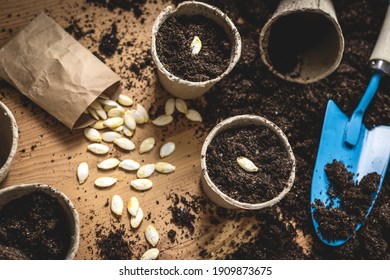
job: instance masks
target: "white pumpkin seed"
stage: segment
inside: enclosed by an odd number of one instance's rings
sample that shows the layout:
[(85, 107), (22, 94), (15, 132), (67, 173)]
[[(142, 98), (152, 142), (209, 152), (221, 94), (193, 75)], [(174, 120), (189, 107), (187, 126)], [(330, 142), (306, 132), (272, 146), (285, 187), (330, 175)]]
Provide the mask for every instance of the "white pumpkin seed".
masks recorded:
[(151, 224), (150, 224), (146, 227), (145, 231), (145, 235), (146, 239), (153, 247), (157, 245), (159, 241), (159, 235), (155, 227)]
[(89, 167), (87, 163), (85, 162), (83, 162), (79, 164), (77, 171), (77, 175), (79, 184), (83, 184), (87, 179), (89, 175)]
[(102, 141), (102, 137), (98, 130), (97, 130), (93, 128), (85, 128), (84, 130), (84, 134), (87, 139), (93, 142), (100, 142)]
[(123, 94), (120, 94), (117, 101), (118, 103), (124, 106), (131, 106), (133, 104), (133, 100), (129, 97)]
[(164, 173), (165, 174), (173, 172), (176, 168), (175, 166), (169, 163), (163, 162), (159, 162), (155, 164), (155, 170), (160, 173)]
[(114, 195), (111, 200), (111, 210), (115, 215), (120, 216), (123, 214), (124, 203), (123, 202), (122, 198), (118, 195)]
[(132, 188), (133, 186), (136, 190), (143, 191), (147, 190), (153, 187), (153, 182), (151, 180), (147, 179), (134, 179), (136, 180), (132, 180), (130, 184), (131, 184)]
[(192, 121), (197, 122), (202, 122), (202, 118), (199, 112), (195, 110), (191, 109), (189, 109), (185, 116), (186, 116), (186, 118)]
[(123, 136), (119, 133), (114, 131), (107, 131), (102, 134), (102, 140), (108, 143), (110, 143), (114, 142), (115, 139), (122, 137)]
[(112, 109), (108, 111), (107, 115), (109, 118), (118, 117), (123, 117), (125, 110), (122, 108), (112, 108)]
[(102, 108), (102, 107), (99, 101), (97, 100), (95, 100), (88, 106), (95, 110), (103, 109)]
[(137, 171), (137, 177), (140, 178), (146, 178), (150, 176), (154, 173), (155, 168), (155, 164), (148, 164), (141, 166)]
[(94, 143), (89, 145), (88, 145), (87, 149), (93, 153), (96, 154), (100, 155), (107, 154), (109, 151), (109, 147), (103, 144)]
[(120, 164), (120, 160), (119, 160), (115, 158), (110, 158), (101, 162), (96, 166), (101, 169), (106, 170), (112, 169), (116, 167)]
[(194, 37), (192, 41), (190, 46), (191, 48), (191, 54), (194, 56), (198, 54), (199, 54), (199, 51), (200, 53), (202, 47), (202, 43), (199, 37), (198, 36), (194, 36)]
[(148, 250), (141, 256), (140, 260), (156, 260), (158, 258), (159, 254), (159, 249), (155, 248), (152, 248)]
[(99, 98), (98, 100), (103, 106), (106, 112), (107, 112), (114, 108), (120, 107), (120, 105), (116, 102), (112, 100), (107, 99), (103, 99)]
[(148, 138), (147, 138), (141, 143), (139, 153), (142, 154), (151, 151), (155, 145), (155, 138), (151, 137), (150, 137)]
[(119, 133), (123, 131), (124, 126), (122, 125), (120, 126), (119, 126), (115, 128), (111, 128), (112, 131), (117, 132)]
[(105, 120), (107, 119), (107, 115), (106, 111), (102, 108), (100, 109), (95, 110), (98, 115), (100, 118), (101, 119)]
[(148, 112), (144, 106), (140, 104), (137, 104), (136, 109), (136, 111), (140, 112), (143, 115), (144, 119), (144, 123), (147, 123), (149, 120), (149, 116)]
[(114, 140), (114, 143), (121, 148), (125, 150), (130, 151), (135, 149), (135, 145), (130, 139), (123, 137), (122, 137)]
[(138, 199), (134, 196), (132, 196), (128, 202), (127, 207), (127, 209), (130, 215), (135, 217), (139, 209), (139, 203)]
[(129, 129), (126, 125), (124, 126), (123, 127), (123, 134), (128, 137), (132, 137), (134, 133), (133, 130)]
[(124, 121), (122, 117), (112, 117), (114, 118), (110, 118), (104, 121), (104, 125), (106, 125), (106, 127), (113, 128), (111, 129), (116, 128), (120, 126), (123, 125)]
[(166, 142), (160, 149), (160, 157), (162, 158), (166, 157), (170, 155), (175, 151), (175, 147), (176, 147), (175, 143), (171, 142)]
[(172, 122), (173, 118), (171, 115), (162, 115), (156, 118), (156, 119), (152, 121), (153, 124), (157, 126), (163, 126), (167, 125)]
[(137, 124), (143, 124), (145, 122), (145, 118), (143, 114), (137, 110), (132, 109), (130, 110), (129, 111), (129, 112), (132, 116)]
[(239, 157), (237, 157), (237, 162), (241, 168), (248, 172), (257, 172), (258, 170), (258, 168), (252, 161), (245, 157), (241, 156)]
[(100, 130), (106, 128), (106, 126), (105, 126), (103, 121), (101, 120), (99, 120), (94, 123), (95, 124), (90, 125), (90, 127), (95, 129)]
[(175, 106), (178, 111), (184, 114), (187, 114), (188, 110), (188, 108), (186, 102), (184, 100), (180, 98), (176, 98), (175, 102)]
[(132, 112), (131, 114), (130, 110), (126, 110), (125, 114), (124, 115), (124, 122), (127, 127), (132, 130), (135, 130), (136, 128), (136, 122), (134, 118)]
[(104, 188), (113, 186), (117, 181), (117, 178), (111, 177), (99, 177), (101, 178), (97, 178), (94, 183), (96, 187)]
[(172, 115), (174, 113), (175, 109), (175, 102), (174, 98), (170, 98), (166, 101), (165, 106), (165, 114), (168, 115)]
[(89, 113), (94, 119), (99, 120), (100, 120), (100, 118), (96, 111), (92, 108), (90, 107), (87, 108), (87, 109)]
[(134, 171), (139, 169), (140, 165), (140, 164), (133, 160), (129, 159), (126, 159), (120, 162), (119, 167), (127, 171)]
[(142, 209), (143, 208), (139, 207), (137, 212), (135, 216), (131, 216), (130, 220), (130, 224), (133, 229), (138, 228), (141, 223), (143, 219), (144, 214)]

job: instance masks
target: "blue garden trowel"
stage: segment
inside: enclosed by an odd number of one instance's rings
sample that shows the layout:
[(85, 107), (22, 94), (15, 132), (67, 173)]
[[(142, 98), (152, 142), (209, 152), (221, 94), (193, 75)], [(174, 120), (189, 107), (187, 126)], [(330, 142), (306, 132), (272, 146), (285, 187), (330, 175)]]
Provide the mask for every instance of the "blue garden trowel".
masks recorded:
[[(349, 171), (355, 174), (354, 182), (358, 182), (366, 175), (370, 173), (375, 172), (381, 175), (381, 179), (371, 205), (366, 214), (367, 217), (372, 209), (379, 192), (387, 171), (390, 157), (390, 126), (378, 126), (370, 130), (367, 129), (363, 123), (363, 117), (366, 110), (375, 94), (380, 82), (381, 77), (385, 74), (390, 76), (390, 7), (389, 7), (379, 36), (373, 52), (370, 59), (370, 65), (375, 71), (364, 94), (357, 107), (350, 118), (340, 110), (338, 106), (330, 99), (328, 103), (324, 120), (321, 138), (312, 180), (311, 193), (311, 209), (313, 224), (318, 237), (326, 244), (332, 246), (339, 246), (345, 243), (351, 236), (342, 240), (325, 240), (321, 234), (320, 228), (314, 214), (316, 210), (314, 206), (315, 201), (319, 200), (326, 206), (337, 208), (340, 204), (340, 198), (332, 199), (327, 194), (329, 183), (325, 171), (325, 166), (331, 163), (335, 160), (342, 162)], [(363, 225), (359, 223), (356, 228), (356, 232)]]

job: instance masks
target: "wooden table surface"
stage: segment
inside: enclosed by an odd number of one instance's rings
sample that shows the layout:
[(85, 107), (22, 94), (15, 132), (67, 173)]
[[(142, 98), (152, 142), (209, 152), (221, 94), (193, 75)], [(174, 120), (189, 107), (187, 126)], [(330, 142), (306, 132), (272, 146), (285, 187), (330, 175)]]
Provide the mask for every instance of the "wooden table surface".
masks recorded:
[[(186, 228), (180, 229), (170, 222), (172, 200), (168, 197), (174, 193), (190, 200), (195, 196), (204, 197), (200, 184), (200, 150), (207, 133), (199, 133), (199, 128), (203, 129), (202, 125), (191, 123), (183, 117), (176, 118), (168, 130), (159, 128), (149, 123), (138, 127), (133, 139), (137, 146), (145, 137), (154, 136), (158, 143), (151, 153), (142, 156), (136, 151), (125, 153), (118, 151), (111, 145), (111, 153), (122, 158), (131, 158), (137, 161), (146, 163), (159, 161), (158, 149), (164, 141), (174, 141), (177, 145), (176, 152), (165, 160), (178, 167), (174, 173), (167, 175), (153, 175), (154, 188), (145, 192), (138, 192), (128, 186), (130, 181), (136, 177), (134, 173), (126, 173), (118, 169), (108, 172), (97, 171), (96, 165), (105, 157), (99, 157), (87, 151), (88, 141), (84, 138), (82, 130), (71, 131), (30, 101), (23, 97), (19, 91), (0, 80), (0, 100), (8, 106), (15, 116), (20, 132), (20, 138), (17, 155), (13, 161), (9, 175), (0, 186), (2, 188), (18, 184), (39, 182), (51, 185), (61, 190), (71, 199), (80, 214), (81, 236), (77, 259), (100, 259), (96, 247), (96, 225), (101, 224), (108, 228), (122, 224), (126, 227), (129, 240), (136, 242), (132, 246), (135, 260), (149, 247), (142, 232), (149, 223), (154, 223), (161, 236), (158, 246), (160, 250), (160, 259), (201, 259), (200, 252), (205, 249), (210, 253), (206, 258), (222, 259), (229, 251), (231, 242), (241, 243), (246, 237), (245, 232), (253, 226), (252, 218), (244, 218), (237, 221), (229, 219), (218, 224), (212, 223), (213, 205), (209, 211), (201, 211), (196, 216), (195, 230), (192, 235)], [(114, 13), (105, 8), (98, 7), (79, 1), (45, 0), (32, 1), (28, 0), (12, 1), (0, 0), (0, 47), (43, 10), (64, 28), (69, 25), (69, 20), (72, 16), (83, 21), (86, 17), (94, 22), (95, 31), (81, 39), (80, 43), (92, 51), (97, 51), (98, 42), (103, 33), (109, 31), (112, 21), (116, 21), (122, 42), (135, 39), (136, 44), (123, 48), (122, 53), (106, 59), (106, 63), (122, 76), (123, 93), (133, 98), (135, 102), (143, 104), (146, 108), (163, 106), (163, 102), (170, 96), (157, 84), (153, 68), (145, 69), (141, 74), (150, 77), (150, 83), (134, 76), (128, 68), (122, 66), (135, 58), (134, 54), (149, 55), (151, 27), (156, 16), (167, 3), (158, 2), (149, 5), (144, 24), (135, 18), (132, 12)], [(118, 222), (105, 205), (114, 193), (121, 195), (125, 202), (132, 196), (138, 197), (146, 217), (137, 230), (131, 230), (128, 215), (124, 215)], [(119, 177), (119, 181), (114, 187), (102, 190), (95, 188), (93, 183), (96, 178), (103, 175), (111, 175)], [(87, 160), (90, 167), (90, 175), (86, 183), (80, 186), (76, 178), (76, 170), (79, 163)], [(175, 243), (169, 240), (167, 233), (171, 228), (177, 232)], [(133, 82), (133, 87), (126, 86)]]

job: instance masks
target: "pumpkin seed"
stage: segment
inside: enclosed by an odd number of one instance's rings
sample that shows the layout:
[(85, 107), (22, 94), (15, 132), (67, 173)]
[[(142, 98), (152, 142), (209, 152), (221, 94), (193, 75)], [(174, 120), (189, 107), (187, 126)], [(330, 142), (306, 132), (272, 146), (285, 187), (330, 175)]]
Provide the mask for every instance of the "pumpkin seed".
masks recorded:
[(116, 167), (120, 164), (120, 160), (119, 160), (115, 158), (110, 158), (100, 162), (97, 166), (98, 168), (106, 170), (115, 168)]
[(152, 121), (153, 124), (157, 126), (163, 126), (167, 125), (172, 122), (173, 118), (171, 115), (162, 115), (156, 118), (156, 119)]
[(152, 150), (155, 145), (155, 139), (156, 138), (150, 137), (148, 138), (147, 138), (141, 143), (139, 152), (142, 154), (150, 151), (151, 150)]
[(153, 187), (153, 182), (151, 180), (147, 179), (134, 179), (136, 180), (132, 180), (130, 184), (131, 184), (132, 188), (133, 186), (136, 190), (143, 191), (147, 190)]
[(102, 137), (98, 130), (97, 130), (93, 128), (85, 128), (84, 130), (84, 134), (87, 139), (93, 142), (100, 142), (102, 141)]
[(132, 109), (130, 110), (129, 111), (129, 112), (132, 116), (137, 124), (143, 124), (145, 122), (145, 118), (143, 114), (140, 111)]
[(148, 164), (141, 166), (137, 171), (137, 177), (140, 178), (146, 178), (152, 175), (155, 169), (155, 164)]
[(85, 162), (81, 162), (78, 167), (77, 172), (78, 181), (80, 185), (84, 183), (87, 179), (89, 175), (89, 167), (87, 163)]
[(248, 172), (257, 172), (258, 170), (258, 168), (252, 161), (245, 157), (241, 156), (239, 157), (237, 157), (237, 162), (241, 168)]
[(127, 171), (134, 171), (140, 168), (140, 164), (133, 160), (129, 159), (124, 159), (119, 165), (119, 167)]
[(106, 142), (110, 143), (114, 142), (115, 139), (122, 137), (120, 133), (113, 131), (107, 131), (109, 132), (104, 132), (102, 135), (102, 140)]
[(185, 116), (186, 116), (186, 118), (192, 121), (197, 122), (202, 122), (202, 118), (199, 112), (195, 110), (191, 109), (189, 109)]
[(95, 110), (97, 114), (100, 118), (101, 119), (105, 120), (107, 119), (107, 115), (106, 111), (102, 108), (100, 109)]
[(187, 114), (188, 110), (188, 108), (186, 102), (184, 100), (180, 98), (176, 98), (175, 102), (175, 106), (178, 111), (184, 114)]
[(113, 186), (117, 181), (117, 178), (111, 177), (99, 177), (101, 178), (97, 178), (94, 183), (96, 187), (105, 188)]
[(133, 100), (129, 97), (123, 94), (120, 94), (117, 101), (120, 105), (127, 106), (131, 106), (133, 104)]
[(122, 125), (120, 126), (119, 126), (115, 128), (111, 128), (112, 131), (117, 132), (118, 132), (118, 133), (123, 131), (124, 126)]
[(97, 100), (95, 100), (88, 106), (95, 110), (103, 109), (102, 108), (102, 107), (99, 101)]
[(126, 110), (125, 114), (124, 115), (124, 122), (127, 127), (132, 130), (135, 130), (136, 128), (136, 122), (133, 116), (133, 113), (130, 112), (130, 110)]
[(124, 126), (123, 127), (123, 131), (124, 135), (128, 137), (132, 137), (134, 133), (133, 130), (129, 129), (126, 125)]
[(159, 254), (159, 249), (155, 248), (152, 248), (148, 250), (141, 256), (140, 260), (156, 260), (158, 258)]
[(103, 121), (101, 120), (99, 120), (97, 121), (89, 127), (99, 130), (106, 128), (106, 126), (105, 126)]
[(165, 106), (165, 114), (168, 115), (172, 115), (174, 113), (175, 107), (175, 102), (174, 98), (170, 98), (166, 101)]
[(155, 227), (151, 224), (150, 224), (146, 227), (145, 231), (145, 235), (146, 239), (153, 247), (156, 246), (159, 241), (159, 235)]
[(143, 219), (144, 214), (143, 211), (141, 207), (139, 207), (137, 212), (135, 216), (131, 216), (130, 220), (130, 224), (132, 228), (138, 228), (138, 227), (141, 223)]
[(120, 105), (116, 102), (112, 100), (99, 98), (98, 101), (102, 104), (104, 108), (107, 112), (114, 108), (120, 107)]
[(149, 115), (147, 111), (143, 105), (139, 104), (137, 104), (136, 109), (136, 111), (140, 112), (143, 115), (144, 119), (144, 123), (147, 123), (149, 120)]
[(166, 157), (170, 155), (174, 152), (176, 146), (175, 143), (171, 142), (166, 142), (160, 149), (160, 157), (162, 158)]
[(135, 145), (130, 139), (123, 137), (122, 137), (114, 140), (114, 143), (121, 148), (125, 150), (130, 151), (135, 149)]
[(122, 108), (112, 108), (112, 109), (108, 111), (107, 115), (109, 118), (118, 117), (123, 117), (125, 110)]
[(92, 108), (90, 107), (87, 108), (87, 109), (89, 113), (94, 119), (99, 120), (100, 120), (100, 118), (96, 111)]
[(198, 36), (194, 36), (193, 40), (192, 41), (190, 46), (191, 48), (191, 52), (192, 56), (194, 56), (198, 54), (199, 54), (199, 51), (200, 53), (202, 47), (202, 43), (199, 37)]
[(118, 195), (114, 195), (111, 200), (111, 210), (115, 215), (120, 216), (123, 214), (124, 203), (123, 202), (122, 198)]
[(103, 144), (95, 143), (88, 145), (87, 149), (93, 153), (96, 154), (100, 155), (107, 154), (109, 151), (109, 147)]
[(139, 203), (138, 199), (134, 196), (132, 196), (129, 201), (127, 205), (127, 209), (130, 215), (135, 217), (139, 209)]
[(176, 167), (169, 163), (163, 162), (159, 162), (155, 164), (155, 170), (160, 173), (164, 173), (165, 174), (173, 172), (176, 168)]
[(124, 122), (122, 117), (112, 117), (114, 118), (110, 118), (104, 121), (104, 125), (106, 125), (106, 127), (112, 128), (110, 129), (116, 128), (122, 125), (123, 125)]

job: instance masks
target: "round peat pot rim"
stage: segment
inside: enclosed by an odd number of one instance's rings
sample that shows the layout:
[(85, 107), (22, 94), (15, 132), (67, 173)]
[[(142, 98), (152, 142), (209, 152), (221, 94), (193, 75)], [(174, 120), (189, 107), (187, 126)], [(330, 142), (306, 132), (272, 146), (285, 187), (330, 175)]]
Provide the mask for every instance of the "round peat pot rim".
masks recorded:
[[(260, 33), (259, 44), (260, 54), (263, 62), (272, 73), (278, 77), (287, 81), (302, 84), (314, 83), (328, 76), (335, 71), (341, 62), (344, 50), (344, 39), (341, 28), (336, 18), (336, 17), (325, 11), (320, 9), (304, 8), (305, 9), (292, 10), (288, 10), (277, 13), (265, 24)], [(301, 77), (302, 71), (298, 74), (290, 75), (292, 73), (281, 73), (274, 67), (268, 53), (270, 33), (274, 24), (281, 19), (290, 16), (320, 16), (329, 22), (333, 29), (332, 32), (332, 38), (326, 38), (330, 42), (321, 48), (316, 48), (317, 51), (310, 54), (310, 58), (321, 57), (314, 54), (323, 53), (327, 53), (328, 57), (327, 59), (323, 59), (321, 64), (318, 59), (317, 63), (307, 63), (305, 71), (307, 77)], [(330, 44), (331, 42), (337, 40), (337, 44)], [(331, 63), (328, 63), (330, 55), (332, 58)], [(307, 75), (310, 71), (310, 76)]]
[[(16, 153), (18, 145), (19, 138), (18, 127), (16, 121), (12, 112), (8, 109), (6, 105), (0, 102), (0, 127), (2, 130), (2, 134), (1, 138), (7, 141), (12, 141), (11, 147), (10, 147), (6, 161), (1, 165), (0, 170), (0, 184), (4, 180), (8, 173), (10, 169), (11, 163)], [(2, 121), (8, 119), (9, 123), (3, 124)], [(8, 129), (4, 129), (3, 125), (7, 127)]]
[(74, 205), (70, 199), (63, 193), (57, 189), (51, 186), (46, 184), (36, 183), (32, 183), (28, 184), (23, 184), (7, 187), (1, 190), (0, 191), (0, 209), (6, 204), (11, 201), (20, 197), (33, 193), (37, 191), (42, 191), (47, 194), (56, 199), (64, 211), (65, 215), (68, 219), (71, 234), (70, 239), (70, 246), (67, 255), (65, 256), (65, 260), (71, 260), (75, 257), (79, 247), (80, 237), (80, 230), (79, 215)]
[[(201, 150), (201, 168), (202, 172), (201, 176), (203, 188), (206, 194), (213, 202), (222, 207), (233, 209), (240, 209), (255, 210), (270, 207), (277, 203), (289, 192), (293, 185), (295, 179), (296, 161), (291, 147), (286, 136), (280, 128), (272, 122), (263, 117), (255, 115), (239, 115), (237, 116), (231, 117), (224, 120), (215, 126), (208, 135), (205, 140)], [(275, 197), (265, 202), (253, 204), (249, 203), (241, 202), (230, 197), (224, 193), (213, 183), (208, 174), (206, 160), (207, 150), (209, 145), (217, 134), (223, 131), (231, 128), (247, 126), (249, 125), (257, 125), (266, 127), (273, 131), (281, 140), (291, 162), (291, 169), (289, 178), (286, 183), (286, 187)]]
[[(166, 90), (175, 96), (185, 99), (193, 99), (202, 95), (206, 92), (216, 83), (229, 74), (239, 60), (240, 59), (242, 46), (240, 34), (236, 27), (229, 17), (219, 9), (206, 3), (194, 1), (186, 1), (179, 4), (175, 9), (171, 6), (166, 6), (156, 19), (152, 28), (152, 40), (151, 45), (152, 57), (157, 67), (160, 81)], [(209, 80), (197, 82), (187, 80), (180, 78), (168, 71), (160, 60), (157, 53), (156, 38), (160, 28), (168, 18), (177, 15), (202, 15), (212, 20), (224, 30), (230, 39), (231, 43), (231, 52), (229, 65), (227, 67), (224, 72), (217, 77)], [(184, 89), (188, 89), (187, 91), (183, 92)]]

